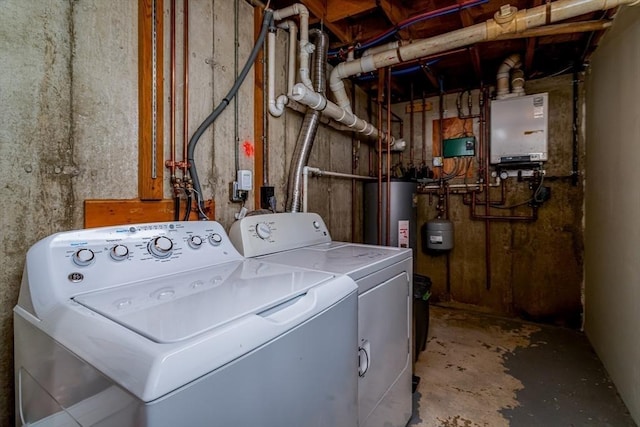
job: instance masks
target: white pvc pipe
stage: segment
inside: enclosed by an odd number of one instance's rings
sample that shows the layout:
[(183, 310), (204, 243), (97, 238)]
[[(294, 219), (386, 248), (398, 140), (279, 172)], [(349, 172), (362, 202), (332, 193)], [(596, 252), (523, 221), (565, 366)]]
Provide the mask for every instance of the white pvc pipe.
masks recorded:
[(364, 72), (370, 71), (457, 48), (497, 38), (500, 34), (519, 33), (529, 28), (537, 27), (600, 10), (604, 10), (626, 4), (633, 5), (640, 3), (640, 0), (558, 0), (547, 5), (543, 5), (527, 10), (518, 11), (515, 7), (505, 5), (495, 14), (493, 19), (441, 35), (417, 41), (408, 45), (366, 56), (354, 61), (340, 63), (333, 70), (330, 77), (330, 87), (334, 94), (338, 105), (351, 114), (350, 103), (342, 79)]
[(285, 106), (288, 100), (287, 95), (280, 95), (276, 100), (275, 95), (275, 55), (276, 33), (271, 31), (267, 34), (268, 62), (268, 109), (270, 114), (275, 117), (279, 117), (283, 114)]
[(298, 28), (294, 21), (287, 20), (278, 25), (278, 27), (289, 31), (289, 51), (288, 64), (287, 87), (287, 95), (291, 96), (296, 76), (295, 72), (296, 60), (297, 40), (297, 36)]
[(371, 55), (388, 50), (398, 48), (400, 45), (400, 41), (395, 41), (391, 42), (366, 49), (361, 55), (362, 57)]
[(348, 179), (369, 180), (377, 180), (377, 178), (368, 176), (360, 175), (349, 174), (337, 172), (325, 171), (315, 167), (305, 166), (302, 171), (303, 179), (303, 189), (302, 196), (303, 212), (307, 212), (308, 209), (307, 204), (308, 182), (308, 175), (324, 176), (328, 176), (332, 177)]
[(314, 51), (315, 47), (312, 43), (309, 42), (308, 32), (309, 12), (305, 6), (299, 3), (297, 3), (287, 7), (273, 12), (274, 20), (276, 21), (283, 20), (291, 16), (299, 15), (300, 21), (299, 63), (300, 67), (299, 70), (301, 82), (310, 89), (313, 89), (312, 80), (311, 82), (309, 65), (310, 59), (310, 54)]
[(502, 99), (507, 97), (510, 93), (509, 81), (510, 73), (511, 69), (520, 69), (522, 64), (521, 63), (521, 58), (519, 54), (512, 54), (504, 60), (500, 66), (499, 66), (496, 78), (497, 94), (497, 99)]
[(284, 111), (285, 105), (287, 105), (295, 83), (295, 57), (297, 34), (297, 26), (292, 20), (287, 20), (278, 25), (278, 28), (289, 29), (289, 44), (288, 73), (287, 78), (288, 82), (287, 91), (287, 95), (281, 94), (276, 99), (275, 92), (275, 55), (276, 35), (275, 31), (270, 31), (267, 36), (268, 90), (268, 109), (270, 114), (275, 117), (280, 117)]
[[(347, 126), (353, 130), (375, 139), (379, 137), (379, 131), (371, 124), (335, 104), (322, 95), (314, 91), (310, 90), (303, 85), (299, 83), (294, 86), (292, 98), (296, 101), (301, 103), (317, 111), (321, 111), (325, 115)], [(388, 143), (391, 144), (393, 150), (393, 145), (403, 146), (405, 141), (391, 137)], [(381, 136), (384, 142), (387, 139), (386, 134), (382, 132)]]

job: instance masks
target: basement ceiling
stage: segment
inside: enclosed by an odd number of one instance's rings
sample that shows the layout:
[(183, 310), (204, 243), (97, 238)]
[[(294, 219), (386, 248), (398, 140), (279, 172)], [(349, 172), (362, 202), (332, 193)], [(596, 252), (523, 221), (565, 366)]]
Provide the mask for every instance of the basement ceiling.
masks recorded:
[[(581, 28), (579, 32), (560, 34), (533, 34), (529, 37), (485, 42), (454, 50), (441, 55), (394, 66), (391, 86), (392, 102), (400, 102), (415, 98), (438, 94), (440, 84), (445, 92), (452, 92), (480, 87), (482, 85), (495, 85), (496, 72), (502, 61), (511, 54), (518, 53), (522, 56), (522, 67), (528, 79), (568, 73), (583, 69), (615, 12), (614, 9), (580, 16), (561, 23), (555, 23), (556, 28)], [(522, 10), (547, 4), (544, 0), (460, 0), (456, 1), (436, 0), (301, 0), (311, 13), (310, 27), (324, 27), (330, 36), (330, 62), (334, 64), (345, 60), (349, 49), (354, 49), (356, 58), (362, 54), (363, 48), (395, 41), (406, 43), (419, 39), (428, 38), (480, 23), (492, 18), (499, 8), (507, 3)], [(353, 79), (376, 99), (378, 78), (374, 72)], [(273, 0), (269, 6), (274, 9), (280, 9), (296, 2), (292, 0)]]

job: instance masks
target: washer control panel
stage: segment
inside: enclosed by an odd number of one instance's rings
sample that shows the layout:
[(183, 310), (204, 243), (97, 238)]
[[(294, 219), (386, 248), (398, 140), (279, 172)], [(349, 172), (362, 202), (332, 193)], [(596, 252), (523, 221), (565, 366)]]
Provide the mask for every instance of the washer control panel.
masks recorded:
[(157, 277), (185, 272), (237, 260), (244, 259), (233, 246), (220, 223), (209, 221), (188, 222), (166, 222), (106, 227), (71, 231), (54, 234), (36, 243), (28, 252), (25, 268), (31, 295), (47, 295), (42, 300), (44, 305), (48, 305), (47, 301), (54, 302), (68, 299), (75, 295)]
[(323, 220), (317, 213), (277, 213), (271, 214), (249, 216), (235, 222), (230, 229), (229, 237), (239, 252), (246, 257), (254, 257), (297, 248), (305, 247), (316, 244), (331, 242), (331, 236)]

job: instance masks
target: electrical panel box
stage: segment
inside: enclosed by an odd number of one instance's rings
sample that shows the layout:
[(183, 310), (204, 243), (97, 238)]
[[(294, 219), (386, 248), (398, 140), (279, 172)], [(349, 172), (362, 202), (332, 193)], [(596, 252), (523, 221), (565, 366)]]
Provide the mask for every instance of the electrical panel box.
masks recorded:
[(491, 164), (528, 163), (548, 161), (548, 93), (516, 97), (500, 100), (491, 101), (491, 123), (490, 160)]
[(458, 157), (471, 156), (475, 156), (476, 140), (474, 136), (468, 136), (459, 138), (443, 139), (443, 157), (446, 158)]

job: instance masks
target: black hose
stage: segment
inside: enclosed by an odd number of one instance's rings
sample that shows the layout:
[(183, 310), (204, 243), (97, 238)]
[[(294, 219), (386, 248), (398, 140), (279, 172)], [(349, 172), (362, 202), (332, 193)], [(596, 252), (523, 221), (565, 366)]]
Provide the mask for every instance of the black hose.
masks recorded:
[(192, 200), (192, 192), (189, 190), (187, 190), (187, 195), (185, 212), (184, 216), (183, 221), (189, 221), (191, 212)]
[(188, 145), (187, 156), (189, 167), (189, 173), (192, 180), (194, 189), (196, 193), (196, 201), (200, 207), (198, 214), (200, 219), (208, 219), (204, 215), (204, 202), (202, 198), (203, 194), (198, 176), (194, 159), (195, 148), (201, 136), (206, 130), (218, 117), (227, 106), (236, 94), (247, 75), (257, 56), (263, 44), (267, 31), (273, 20), (273, 10), (266, 9), (264, 14), (261, 31), (248, 59), (230, 91), (220, 103), (206, 119), (201, 124), (191, 138)]
[(178, 195), (177, 194), (174, 198), (174, 219), (175, 221), (179, 221), (180, 219), (180, 196)]

